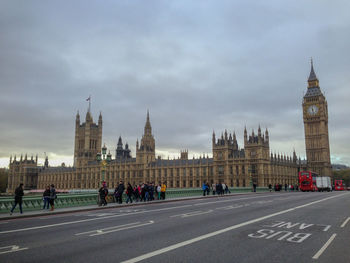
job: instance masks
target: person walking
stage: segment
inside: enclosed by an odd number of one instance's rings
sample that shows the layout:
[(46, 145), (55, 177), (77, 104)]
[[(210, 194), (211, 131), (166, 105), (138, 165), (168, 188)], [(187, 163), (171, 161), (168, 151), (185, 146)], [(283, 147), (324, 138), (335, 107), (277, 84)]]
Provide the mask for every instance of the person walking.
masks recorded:
[(43, 194), (43, 200), (44, 202), (43, 209), (49, 209), (50, 197), (50, 186), (48, 186), (50, 185), (46, 186), (46, 188)]
[(160, 182), (157, 186), (158, 200), (162, 199), (161, 198), (161, 186)]
[(22, 199), (24, 194), (23, 189), (23, 183), (22, 183), (15, 189), (15, 193), (14, 204), (10, 212), (10, 214), (11, 216), (14, 210), (18, 203), (18, 206), (19, 204), (20, 213), (23, 214), (22, 205)]
[(133, 192), (133, 188), (131, 184), (129, 182), (128, 185), (126, 192), (127, 196), (126, 203), (128, 203), (130, 201), (131, 204), (133, 202), (132, 198)]
[(50, 191), (50, 204), (51, 208), (50, 211), (54, 211), (54, 204), (56, 198), (57, 200), (57, 196), (56, 191), (54, 185), (55, 184), (51, 184)]
[(206, 196), (207, 190), (207, 186), (206, 182), (203, 182), (202, 188), (203, 192), (203, 196)]
[(99, 190), (99, 195), (100, 199), (99, 206), (103, 205), (104, 206), (108, 205), (107, 204), (106, 198), (108, 195), (108, 190), (107, 186), (105, 182), (103, 182), (102, 186)]
[(270, 183), (268, 187), (270, 192), (272, 192), (272, 185)]
[(165, 182), (161, 185), (161, 199), (165, 200), (165, 199), (166, 187), (167, 189)]
[(120, 204), (122, 204), (122, 196), (125, 189), (125, 187), (123, 183), (123, 181), (120, 181), (118, 186), (117, 186), (115, 190), (115, 194), (116, 202)]

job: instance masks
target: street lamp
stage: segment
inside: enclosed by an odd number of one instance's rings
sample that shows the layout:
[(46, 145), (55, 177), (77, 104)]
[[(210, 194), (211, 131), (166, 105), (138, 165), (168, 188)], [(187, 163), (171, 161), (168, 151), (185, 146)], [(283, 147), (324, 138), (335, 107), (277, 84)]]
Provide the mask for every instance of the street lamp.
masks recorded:
[(107, 149), (107, 148), (104, 143), (104, 146), (102, 148), (102, 153), (97, 153), (96, 157), (97, 161), (97, 162), (101, 164), (101, 168), (102, 182), (103, 183), (105, 179), (105, 175), (106, 165), (111, 162), (111, 156), (110, 152), (107, 154), (106, 155)]

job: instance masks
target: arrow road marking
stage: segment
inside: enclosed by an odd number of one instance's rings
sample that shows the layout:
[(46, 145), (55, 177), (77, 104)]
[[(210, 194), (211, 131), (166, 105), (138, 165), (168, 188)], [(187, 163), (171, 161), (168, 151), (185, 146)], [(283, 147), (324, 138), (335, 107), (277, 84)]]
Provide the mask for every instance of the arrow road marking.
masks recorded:
[(91, 236), (95, 236), (120, 231), (133, 228), (139, 227), (152, 224), (155, 222), (153, 221), (149, 221), (145, 223), (137, 222), (127, 224), (116, 226), (100, 229), (74, 234), (77, 235), (83, 235), (85, 234)]
[(20, 247), (16, 245), (12, 245), (10, 246), (0, 247), (0, 254), (10, 253), (13, 252), (17, 252), (19, 251), (29, 249), (27, 248), (20, 248)]

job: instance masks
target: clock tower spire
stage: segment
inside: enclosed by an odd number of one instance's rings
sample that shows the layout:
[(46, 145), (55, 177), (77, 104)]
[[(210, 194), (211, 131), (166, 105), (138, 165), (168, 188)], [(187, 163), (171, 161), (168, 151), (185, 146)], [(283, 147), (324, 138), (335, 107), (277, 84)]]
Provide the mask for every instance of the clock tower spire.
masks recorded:
[(330, 149), (329, 145), (328, 124), (328, 109), (327, 102), (319, 86), (319, 81), (314, 71), (312, 58), (311, 61), (311, 69), (308, 81), (307, 93), (304, 96), (302, 105), (303, 109), (303, 115), (307, 161), (307, 165), (308, 169), (322, 176), (331, 176)]

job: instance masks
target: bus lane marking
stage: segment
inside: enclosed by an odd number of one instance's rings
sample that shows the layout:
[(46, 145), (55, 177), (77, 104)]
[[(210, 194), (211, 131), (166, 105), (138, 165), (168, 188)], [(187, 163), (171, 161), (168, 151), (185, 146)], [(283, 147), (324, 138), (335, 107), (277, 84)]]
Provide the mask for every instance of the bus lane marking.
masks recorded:
[(344, 228), (346, 224), (350, 221), (350, 217), (348, 217), (343, 223), (341, 226), (341, 228)]
[(318, 259), (327, 248), (335, 238), (337, 234), (333, 234), (329, 239), (322, 247), (312, 258), (314, 259)]
[(0, 247), (0, 254), (4, 254), (9, 253), (16, 252), (28, 249), (29, 248), (20, 248), (19, 246), (15, 245), (9, 245), (11, 246)]
[(247, 221), (219, 230), (209, 233), (187, 240), (153, 251), (121, 262), (123, 263), (134, 263), (160, 255), (179, 248), (184, 247), (203, 240), (240, 228), (249, 225), (265, 220), (269, 218), (284, 214), (306, 207), (322, 202), (348, 194), (347, 193), (325, 198), (302, 205), (287, 209), (267, 215), (260, 217)]

